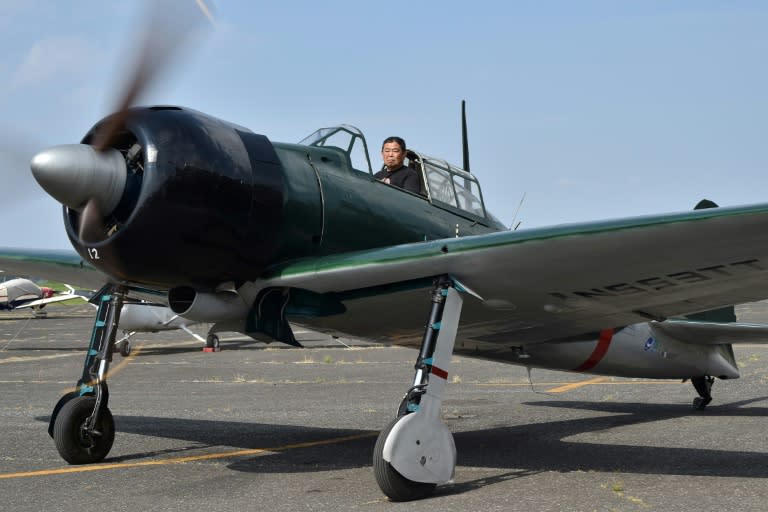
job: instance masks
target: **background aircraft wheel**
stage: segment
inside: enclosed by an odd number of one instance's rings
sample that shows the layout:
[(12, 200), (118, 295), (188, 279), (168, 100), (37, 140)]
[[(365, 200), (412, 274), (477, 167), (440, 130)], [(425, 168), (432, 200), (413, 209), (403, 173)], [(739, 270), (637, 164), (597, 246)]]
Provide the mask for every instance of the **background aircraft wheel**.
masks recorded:
[(221, 348), (220, 347), (220, 342), (219, 337), (215, 334), (208, 334), (207, 338), (206, 339), (206, 347), (217, 349)]
[(409, 501), (424, 498), (432, 494), (437, 484), (416, 482), (407, 479), (398, 473), (383, 457), (383, 450), (386, 439), (394, 426), (401, 418), (396, 418), (389, 423), (379, 435), (374, 449), (373, 460), (374, 475), (379, 486), (383, 493), (393, 501)]
[(68, 401), (60, 410), (55, 422), (53, 435), (58, 452), (64, 460), (71, 464), (83, 464), (97, 462), (103, 460), (111, 449), (114, 439), (114, 421), (111, 413), (108, 408), (104, 408), (101, 417), (96, 426), (97, 434), (90, 435), (85, 431), (84, 427), (95, 406), (95, 398), (90, 396), (78, 396)]
[(120, 348), (120, 352), (121, 356), (126, 357), (130, 356), (131, 350), (131, 346), (130, 342), (126, 340), (121, 344)]

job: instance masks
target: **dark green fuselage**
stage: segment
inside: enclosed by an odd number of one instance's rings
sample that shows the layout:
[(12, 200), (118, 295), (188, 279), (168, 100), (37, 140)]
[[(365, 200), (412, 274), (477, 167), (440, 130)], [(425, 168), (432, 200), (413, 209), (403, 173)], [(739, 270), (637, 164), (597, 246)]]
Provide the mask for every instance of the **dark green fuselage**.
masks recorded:
[[(308, 256), (322, 255), (422, 241), (485, 233), (505, 229), (497, 221), (485, 219), (446, 205), (435, 204), (427, 198), (375, 180), (369, 172), (354, 169), (343, 151), (334, 149), (291, 144), (273, 143), (285, 176), (283, 227), (283, 257), (295, 256), (298, 250)], [(305, 253), (308, 247), (313, 247), (310, 254)]]
[[(350, 155), (354, 142), (365, 140), (355, 128), (347, 150), (327, 145), (326, 139), (307, 144), (274, 143), (262, 135), (193, 110), (166, 106), (132, 109), (115, 149), (127, 155), (128, 184), (117, 208), (106, 220), (103, 238), (83, 244), (78, 235), (81, 212), (64, 208), (65, 223), (70, 240), (83, 259), (118, 281), (160, 289), (188, 286), (200, 290), (215, 289), (224, 283), (238, 284), (258, 279), (271, 269), (297, 259), (503, 230), (504, 226), (485, 212), (475, 177), (435, 159), (423, 158), (414, 153), (414, 165), (422, 165), (424, 195), (414, 194), (374, 180), (367, 158), (364, 171), (353, 168)], [(108, 118), (97, 124), (83, 140), (85, 144)]]

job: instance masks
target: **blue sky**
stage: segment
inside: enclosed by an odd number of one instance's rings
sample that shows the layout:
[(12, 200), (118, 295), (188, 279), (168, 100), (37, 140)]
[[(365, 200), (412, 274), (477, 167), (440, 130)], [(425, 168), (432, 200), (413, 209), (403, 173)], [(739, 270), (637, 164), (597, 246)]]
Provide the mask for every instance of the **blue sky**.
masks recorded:
[[(686, 210), (704, 196), (727, 206), (768, 201), (768, 30), (768, 3), (744, 1), (539, 1), (521, 2), (388, 1), (263, 2), (224, 0), (214, 3), (216, 25), (173, 65), (139, 103), (184, 105), (245, 126), (276, 141), (296, 142), (318, 127), (349, 122), (364, 131), (377, 159), (381, 139), (392, 134), (402, 135), (413, 148), (461, 164), (459, 112), (461, 98), (468, 101), (472, 169), (480, 179), (488, 208), (509, 225), (524, 192), (527, 197), (518, 218), (527, 227)], [(113, 109), (118, 90), (130, 66), (137, 35), (148, 23), (145, 2), (115, 1), (0, 0), (0, 41), (4, 56), (0, 63), (0, 246), (68, 249), (58, 204), (33, 186), (27, 164), (35, 151), (54, 144), (78, 142), (90, 126)]]

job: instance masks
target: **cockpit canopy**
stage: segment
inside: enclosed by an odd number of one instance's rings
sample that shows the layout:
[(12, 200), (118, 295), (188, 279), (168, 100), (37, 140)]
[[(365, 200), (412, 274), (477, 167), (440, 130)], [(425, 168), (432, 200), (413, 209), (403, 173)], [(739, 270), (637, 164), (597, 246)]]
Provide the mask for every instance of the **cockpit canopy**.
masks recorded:
[(299, 142), (300, 145), (323, 147), (334, 147), (343, 150), (349, 157), (352, 166), (355, 170), (367, 172), (372, 174), (372, 167), (370, 161), (367, 145), (364, 137), (361, 131), (356, 127), (349, 125), (334, 126), (336, 127), (321, 128), (306, 137)]
[[(432, 157), (408, 148), (406, 164), (416, 170), (420, 177), (421, 185), (420, 195), (437, 206), (451, 208), (482, 219), (488, 218), (483, 201), (480, 186), (475, 176), (441, 159)], [(356, 127), (349, 125), (338, 126), (319, 129), (303, 139), (298, 144), (321, 147), (331, 147), (340, 149), (348, 155), (354, 170), (373, 174), (367, 143), (361, 131)]]

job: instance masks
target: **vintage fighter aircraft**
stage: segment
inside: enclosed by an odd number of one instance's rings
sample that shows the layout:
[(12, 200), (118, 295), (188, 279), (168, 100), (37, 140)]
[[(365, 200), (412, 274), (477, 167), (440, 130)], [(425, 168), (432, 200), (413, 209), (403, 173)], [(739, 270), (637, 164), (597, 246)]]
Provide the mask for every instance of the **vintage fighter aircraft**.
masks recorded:
[[(296, 344), (287, 318), (314, 329), (420, 347), (415, 374), (392, 422), (381, 433), (374, 452), (374, 473), (383, 492), (394, 500), (418, 499), (453, 477), (456, 447), (439, 414), (453, 353), (524, 365), (605, 375), (692, 380), (699, 394), (693, 405), (702, 408), (709, 402), (713, 378), (730, 379), (739, 375), (730, 343), (768, 340), (765, 326), (717, 323), (672, 317), (768, 297), (768, 205), (725, 208), (509, 232), (486, 209), (476, 176), (418, 151), (409, 151), (410, 164), (420, 173), (422, 194), (411, 193), (374, 180), (364, 136), (349, 125), (319, 130), (299, 144), (273, 142), (246, 129), (182, 107), (130, 108), (97, 124), (79, 144), (50, 147), (33, 158), (32, 171), (42, 187), (63, 204), (65, 228), (76, 251), (113, 283), (100, 297), (100, 307), (77, 391), (61, 398), (52, 415), (50, 429), (62, 458), (75, 465), (103, 460), (112, 446), (115, 430), (108, 404), (107, 374), (123, 304), (135, 293), (165, 292), (170, 309), (190, 319), (215, 323), (218, 327)], [(12, 271), (48, 265), (78, 273), (82, 264), (0, 249), (0, 264)]]
[(75, 300), (87, 300), (87, 298), (76, 294), (74, 288), (67, 285), (67, 292), (57, 294), (51, 287), (41, 287), (28, 279), (22, 278), (16, 278), (4, 282), (0, 282), (0, 310), (9, 310), (30, 308), (35, 318), (41, 318), (46, 316), (46, 312), (42, 309), (49, 304)]
[(768, 204), (734, 207), (510, 231), (487, 211), (477, 178), (469, 172), (467, 150), (463, 170), (418, 151), (409, 152), (409, 164), (420, 174), (421, 193), (406, 192), (374, 179), (365, 139), (359, 130), (346, 126), (319, 130), (299, 144), (275, 142), (250, 130), (187, 108), (164, 105), (140, 108), (131, 106), (159, 61), (157, 45), (148, 44), (142, 61), (115, 113), (96, 124), (80, 143), (48, 148), (34, 157), (31, 170), (42, 187), (63, 205), (65, 229), (79, 257), (0, 249), (0, 266), (19, 275), (42, 266), (59, 273), (82, 273), (81, 258), (100, 271), (111, 286), (98, 295), (99, 308), (77, 390), (62, 397), (53, 410), (49, 430), (63, 459), (75, 465), (100, 461), (109, 453), (115, 436), (107, 379), (123, 304), (140, 293), (162, 293), (173, 312), (224, 329), (296, 344), (288, 319), (312, 328), (420, 348), (414, 375), (392, 421), (382, 430), (372, 454), (375, 477), (383, 492), (395, 501), (424, 497), (454, 474), (456, 454), (452, 436), (438, 414), (454, 353), (516, 364), (605, 375), (692, 380), (699, 394), (693, 405), (702, 409), (710, 400), (713, 378), (737, 378), (739, 373), (730, 343), (768, 340), (765, 327), (675, 317), (768, 297)]

